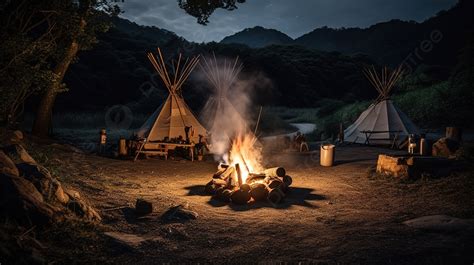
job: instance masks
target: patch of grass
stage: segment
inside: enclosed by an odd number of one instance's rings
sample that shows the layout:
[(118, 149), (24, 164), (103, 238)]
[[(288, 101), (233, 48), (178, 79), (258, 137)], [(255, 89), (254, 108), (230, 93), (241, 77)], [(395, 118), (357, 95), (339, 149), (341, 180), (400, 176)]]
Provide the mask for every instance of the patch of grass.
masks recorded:
[(446, 122), (447, 115), (445, 105), (445, 99), (442, 95), (449, 92), (448, 82), (444, 82), (435, 85), (423, 88), (419, 88), (415, 90), (410, 90), (405, 93), (396, 95), (393, 96), (393, 100), (398, 107), (416, 124), (419, 126), (431, 128), (438, 127), (442, 122)]
[(355, 121), (360, 114), (370, 105), (370, 101), (365, 101), (361, 102), (357, 102), (340, 107), (339, 109), (328, 115), (324, 116), (320, 116), (316, 123), (319, 135), (322, 140), (330, 138), (333, 139), (336, 137), (339, 131), (339, 124), (342, 123), (344, 128), (346, 128)]

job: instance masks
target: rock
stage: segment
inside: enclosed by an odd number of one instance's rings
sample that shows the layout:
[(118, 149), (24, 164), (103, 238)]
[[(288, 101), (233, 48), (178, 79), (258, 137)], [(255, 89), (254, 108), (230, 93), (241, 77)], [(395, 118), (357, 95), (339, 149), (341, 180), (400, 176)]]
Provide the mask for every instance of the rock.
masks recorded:
[(187, 205), (180, 204), (180, 205), (170, 207), (162, 216), (162, 220), (169, 221), (187, 221), (193, 219), (197, 219), (199, 215), (198, 214), (198, 213), (189, 209), (189, 205), (185, 204)]
[(22, 223), (31, 223), (41, 225), (49, 223), (54, 219), (55, 210), (51, 206), (44, 202), (43, 197), (31, 182), (23, 178), (11, 175), (4, 174), (0, 174), (0, 212), (4, 212), (4, 215), (13, 217)]
[(409, 168), (407, 162), (407, 158), (405, 157), (396, 157), (380, 154), (378, 157), (376, 172), (379, 174), (390, 175), (395, 177), (398, 178), (404, 179), (409, 177)]
[(19, 172), (14, 162), (1, 150), (0, 151), (0, 173), (7, 174), (15, 176), (19, 176)]
[(22, 132), (18, 130), (14, 130), (16, 131), (13, 131), (11, 136), (10, 139), (12, 141), (22, 141), (24, 137)]
[(87, 203), (81, 199), (71, 198), (67, 204), (67, 208), (71, 210), (73, 212), (78, 216), (92, 222), (100, 222), (102, 219), (98, 212), (92, 207)]
[(37, 164), (37, 163), (28, 153), (22, 145), (18, 144), (13, 144), (4, 148), (5, 153), (12, 159), (15, 164), (25, 163), (30, 164)]
[(432, 215), (430, 216), (426, 216), (408, 220), (402, 223), (408, 226), (419, 229), (430, 230), (443, 232), (456, 231), (465, 231), (467, 230), (474, 231), (474, 219), (462, 219), (449, 216), (445, 215)]
[(74, 190), (70, 189), (63, 189), (67, 196), (68, 195), (72, 200), (72, 198), (77, 199), (81, 199), (80, 193)]
[(380, 155), (377, 162), (376, 173), (391, 176), (401, 179), (410, 178), (418, 178), (424, 176), (434, 176), (439, 177), (448, 176), (452, 171), (452, 161), (448, 159), (440, 157), (412, 156), (396, 156)]
[(44, 197), (44, 198), (48, 200), (52, 198), (54, 194), (52, 185), (53, 183), (53, 179), (49, 171), (41, 165), (25, 163), (21, 163), (16, 165), (21, 173), (19, 174), (28, 180), (33, 183), (38, 190)]
[(146, 239), (137, 235), (118, 232), (105, 232), (104, 235), (111, 239), (116, 243), (127, 248), (134, 249), (139, 247), (142, 243), (146, 241)]
[(140, 216), (146, 215), (152, 213), (153, 210), (152, 203), (143, 199), (137, 199), (135, 206), (135, 213)]
[(456, 152), (459, 148), (460, 147), (460, 143), (450, 138), (441, 138), (433, 144), (432, 149), (432, 154), (433, 156), (437, 156), (449, 158), (453, 158), (454, 157)]
[(63, 205), (67, 205), (67, 202), (68, 204), (70, 198), (69, 197), (64, 191), (60, 182), (55, 179), (53, 179), (52, 186), (53, 186), (54, 198)]

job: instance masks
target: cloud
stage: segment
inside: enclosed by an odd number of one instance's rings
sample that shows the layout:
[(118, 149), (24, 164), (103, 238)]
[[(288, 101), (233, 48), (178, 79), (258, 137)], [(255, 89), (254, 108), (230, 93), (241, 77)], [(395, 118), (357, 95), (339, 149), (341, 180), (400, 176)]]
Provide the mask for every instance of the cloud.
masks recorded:
[(447, 9), (455, 4), (458, 0), (404, 0), (392, 1), (370, 0), (314, 0), (310, 1), (304, 0), (248, 0), (243, 4), (239, 4), (237, 10), (231, 11), (219, 9), (211, 16), (209, 25), (205, 26), (196, 23), (196, 19), (180, 9), (176, 0), (127, 0), (120, 4), (124, 12), (121, 16), (142, 25), (155, 26), (169, 30), (191, 41), (200, 42), (219, 41), (223, 38), (249, 27), (260, 26), (277, 29), (294, 38), (298, 37), (318, 27), (326, 26), (333, 27), (367, 27), (373, 24), (393, 19), (411, 20), (422, 21), (432, 16), (442, 9)]

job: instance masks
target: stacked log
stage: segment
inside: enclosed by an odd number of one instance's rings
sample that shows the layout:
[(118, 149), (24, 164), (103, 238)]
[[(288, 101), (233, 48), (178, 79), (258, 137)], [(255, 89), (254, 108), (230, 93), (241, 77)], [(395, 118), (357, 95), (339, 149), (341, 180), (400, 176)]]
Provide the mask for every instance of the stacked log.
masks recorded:
[(282, 202), (286, 196), (293, 179), (286, 174), (286, 170), (282, 167), (278, 167), (266, 169), (263, 173), (250, 173), (244, 183), (242, 178), (241, 169), (239, 164), (231, 165), (226, 165), (220, 164), (218, 170), (213, 176), (211, 181), (206, 184), (205, 188), (205, 192), (222, 201), (242, 205), (254, 201), (266, 201), (274, 205)]

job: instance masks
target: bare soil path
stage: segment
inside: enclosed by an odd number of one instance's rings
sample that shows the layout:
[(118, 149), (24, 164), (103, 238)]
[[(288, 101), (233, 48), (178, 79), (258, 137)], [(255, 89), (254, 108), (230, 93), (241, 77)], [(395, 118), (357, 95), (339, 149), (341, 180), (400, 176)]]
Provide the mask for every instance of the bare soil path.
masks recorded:
[[(216, 201), (203, 193), (204, 184), (210, 179), (216, 168), (215, 162), (166, 161), (157, 159), (142, 160), (135, 162), (67, 152), (55, 152), (52, 161), (66, 185), (80, 191), (101, 211), (104, 218), (104, 230), (134, 234), (150, 240), (136, 249), (130, 250), (120, 248), (105, 239), (105, 254), (110, 262), (123, 264), (127, 263), (144, 264), (169, 262), (254, 263), (291, 262), (371, 264), (408, 264), (419, 263), (434, 264), (473, 263), (474, 259), (474, 234), (470, 231), (444, 233), (418, 230), (406, 226), (401, 223), (409, 219), (432, 214), (444, 214), (462, 218), (474, 218), (474, 177), (471, 170), (444, 178), (401, 182), (393, 179), (368, 177), (368, 167), (374, 166), (378, 153), (393, 153), (393, 150), (370, 147), (349, 146), (337, 148), (336, 166), (328, 168), (319, 167), (319, 152), (305, 154), (295, 153), (267, 154), (267, 165), (284, 166), (293, 178), (292, 191), (288, 198), (277, 209), (265, 203), (257, 203), (245, 206), (236, 206)], [(188, 203), (191, 209), (200, 214), (197, 219), (186, 222), (166, 223), (159, 218), (169, 207), (181, 203)], [(154, 203), (154, 214), (141, 218), (135, 217), (131, 208), (137, 198), (144, 198)], [(119, 206), (130, 206), (117, 210), (108, 210)]]

